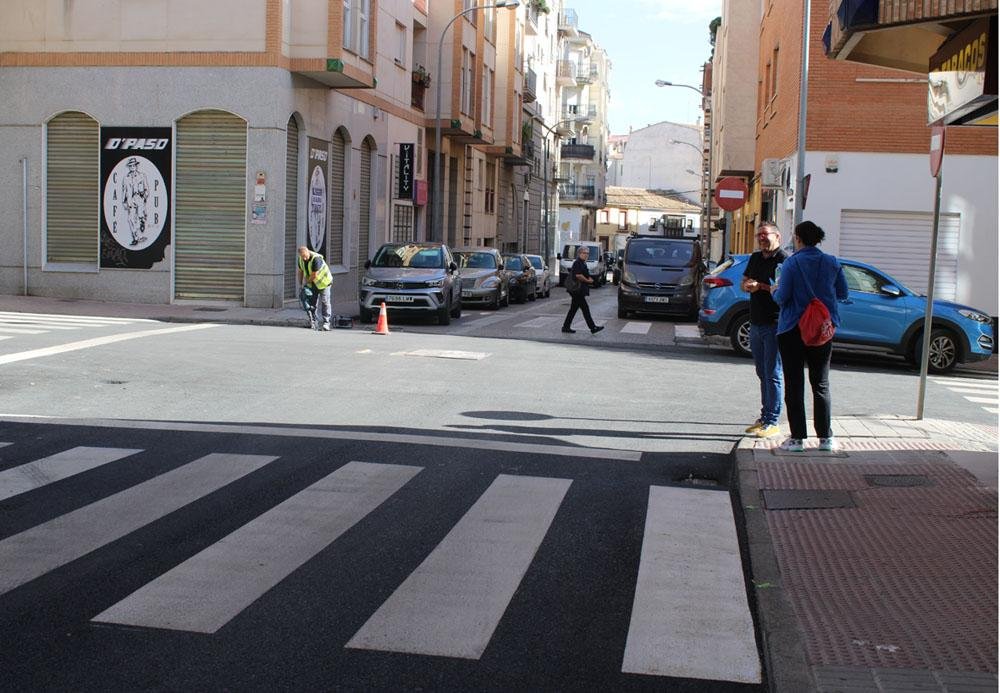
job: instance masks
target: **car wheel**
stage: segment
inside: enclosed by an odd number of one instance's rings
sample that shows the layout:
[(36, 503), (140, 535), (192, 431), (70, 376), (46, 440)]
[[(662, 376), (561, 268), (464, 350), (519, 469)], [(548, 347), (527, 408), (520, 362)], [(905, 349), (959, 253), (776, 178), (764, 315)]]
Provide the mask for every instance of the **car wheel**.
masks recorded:
[(462, 304), (460, 298), (455, 304), (450, 314), (452, 318), (458, 319), (461, 318), (462, 312)]
[(495, 295), (492, 300), (489, 307), (493, 310), (498, 310), (501, 305), (501, 298), (502, 289), (498, 288)]
[(617, 310), (618, 318), (621, 319), (628, 319), (628, 311), (622, 307), (620, 303)]
[(530, 292), (528, 295), (528, 300), (532, 302), (536, 301), (537, 295), (537, 283), (536, 285), (532, 287)]
[(449, 306), (445, 305), (438, 309), (437, 313), (438, 323), (440, 325), (449, 325), (451, 319)]
[(750, 322), (749, 313), (741, 315), (734, 319), (731, 325), (729, 335), (733, 350), (739, 355), (746, 356), (751, 356), (750, 329)]
[(363, 307), (359, 308), (359, 322), (363, 324), (371, 324), (374, 320), (374, 312)]
[[(949, 330), (940, 328), (932, 330), (930, 341), (928, 364), (928, 370), (932, 373), (947, 373), (954, 369), (958, 362), (960, 348), (956, 336)], [(912, 352), (914, 363), (919, 366), (921, 358), (921, 351), (923, 343), (922, 335), (917, 335)]]

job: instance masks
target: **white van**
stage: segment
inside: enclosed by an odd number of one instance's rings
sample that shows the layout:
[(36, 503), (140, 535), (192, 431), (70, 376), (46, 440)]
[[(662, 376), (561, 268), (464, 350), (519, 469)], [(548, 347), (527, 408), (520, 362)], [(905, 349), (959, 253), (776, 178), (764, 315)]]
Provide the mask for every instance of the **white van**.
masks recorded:
[(578, 249), (585, 246), (590, 250), (587, 265), (589, 273), (594, 282), (593, 286), (599, 286), (606, 283), (606, 273), (607, 269), (602, 249), (598, 243), (585, 241), (577, 243), (572, 243), (564, 245), (562, 253), (558, 255), (559, 263), (559, 285), (563, 286), (570, 269), (577, 256)]

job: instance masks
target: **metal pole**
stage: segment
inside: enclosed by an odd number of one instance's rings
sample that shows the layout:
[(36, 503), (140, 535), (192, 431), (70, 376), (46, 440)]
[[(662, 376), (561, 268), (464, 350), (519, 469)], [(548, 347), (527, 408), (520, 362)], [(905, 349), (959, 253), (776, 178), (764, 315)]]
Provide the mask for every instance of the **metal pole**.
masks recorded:
[(26, 157), (21, 159), (22, 169), (22, 196), (23, 238), (23, 295), (28, 296), (28, 218), (29, 213), (28, 206), (28, 202), (29, 198), (28, 191), (29, 178), (28, 173), (28, 160)]
[[(711, 109), (713, 116), (713, 123), (708, 125), (708, 144), (709, 148), (708, 157), (707, 196), (705, 218), (705, 227), (703, 230), (702, 246), (703, 253), (702, 257), (710, 257), (711, 240), (711, 215), (713, 198), (713, 171), (712, 167), (714, 119), (714, 109)], [(711, 106), (711, 91), (707, 96), (703, 94), (703, 99), (708, 98)]]
[(548, 138), (549, 134), (546, 133), (543, 146), (543, 183), (544, 187), (543, 194), (543, 220), (544, 230), (543, 234), (544, 256), (544, 264), (549, 266), (549, 187), (547, 171), (548, 171), (548, 149), (549, 143)]
[(793, 227), (801, 223), (803, 215), (803, 200), (805, 169), (806, 116), (808, 88), (808, 64), (810, 36), (810, 0), (803, 0), (803, 28), (798, 122), (798, 132), (795, 201)]
[(942, 188), (942, 177), (940, 171), (936, 178), (936, 185), (930, 255), (930, 260), (923, 332), (921, 354), (921, 365), (916, 418), (921, 421), (923, 418), (931, 336), (937, 249), (939, 230), (941, 192)]

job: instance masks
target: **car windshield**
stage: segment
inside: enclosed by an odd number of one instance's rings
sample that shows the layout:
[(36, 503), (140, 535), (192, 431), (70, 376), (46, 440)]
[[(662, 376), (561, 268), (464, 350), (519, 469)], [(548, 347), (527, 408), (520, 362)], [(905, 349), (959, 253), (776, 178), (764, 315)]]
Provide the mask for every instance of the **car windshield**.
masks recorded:
[(528, 258), (531, 264), (535, 269), (540, 270), (544, 270), (544, 265), (540, 256), (529, 256)]
[(683, 267), (690, 264), (693, 254), (693, 247), (691, 243), (680, 241), (676, 242), (648, 241), (637, 240), (630, 243), (628, 247), (626, 261), (633, 263), (656, 266), (677, 267)]
[(572, 261), (577, 258), (577, 252), (580, 247), (586, 247), (590, 252), (587, 261), (590, 262), (594, 262), (598, 260), (600, 254), (598, 248), (592, 245), (582, 245), (567, 244), (564, 248), (562, 259)]
[(381, 247), (372, 262), (372, 267), (400, 267), (441, 269), (445, 267), (444, 255), (440, 247), (429, 247), (410, 244), (397, 245), (391, 244)]
[(512, 270), (519, 270), (523, 269), (522, 262), (521, 258), (516, 256), (504, 256), (504, 268)]
[(455, 254), (460, 268), (485, 269), (496, 269), (497, 265), (495, 257), (492, 253), (484, 252), (457, 252)]

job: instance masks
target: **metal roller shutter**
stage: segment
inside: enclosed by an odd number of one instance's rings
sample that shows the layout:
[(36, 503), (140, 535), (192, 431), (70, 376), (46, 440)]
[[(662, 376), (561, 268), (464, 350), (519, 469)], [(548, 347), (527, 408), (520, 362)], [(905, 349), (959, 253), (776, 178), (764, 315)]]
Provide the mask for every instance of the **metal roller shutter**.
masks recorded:
[(53, 263), (87, 263), (96, 265), (98, 261), (100, 188), (100, 139), (98, 122), (81, 112), (67, 112), (53, 118), (48, 124), (46, 134), (46, 261)]
[(219, 111), (205, 111), (186, 116), (177, 122), (175, 247), (175, 298), (182, 299), (243, 301), (244, 295), (246, 204), (246, 164), (247, 130), (245, 121), (234, 115)]
[(330, 240), (329, 265), (345, 264), (343, 254), (344, 226), (344, 195), (346, 172), (346, 157), (347, 143), (342, 133), (338, 131), (334, 135), (331, 148), (330, 195), (329, 207), (330, 213)]
[(359, 201), (360, 205), (359, 224), (359, 251), (358, 255), (359, 273), (363, 268), (365, 263), (370, 257), (369, 241), (371, 221), (372, 191), (372, 170), (373, 148), (367, 137), (362, 143), (360, 161), (360, 190)]
[[(843, 210), (841, 214), (840, 255), (847, 259), (855, 259), (876, 266), (918, 293), (925, 293), (927, 289), (930, 246), (933, 217), (932, 213)], [(957, 294), (960, 214), (942, 214), (940, 218), (937, 261), (935, 276), (935, 298), (954, 301)]]
[(297, 124), (294, 118), (290, 118), (287, 127), (286, 162), (285, 228), (284, 271), (284, 298), (295, 298), (296, 292), (297, 245), (298, 162), (299, 156), (299, 132)]

